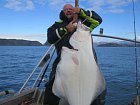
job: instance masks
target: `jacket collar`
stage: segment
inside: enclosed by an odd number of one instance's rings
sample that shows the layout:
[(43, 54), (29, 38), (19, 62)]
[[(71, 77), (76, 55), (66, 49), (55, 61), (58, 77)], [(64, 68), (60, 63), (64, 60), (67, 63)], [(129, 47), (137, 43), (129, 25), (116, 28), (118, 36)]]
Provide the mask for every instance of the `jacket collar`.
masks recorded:
[(65, 22), (70, 22), (66, 16), (65, 15), (62, 9), (59, 15), (60, 19)]

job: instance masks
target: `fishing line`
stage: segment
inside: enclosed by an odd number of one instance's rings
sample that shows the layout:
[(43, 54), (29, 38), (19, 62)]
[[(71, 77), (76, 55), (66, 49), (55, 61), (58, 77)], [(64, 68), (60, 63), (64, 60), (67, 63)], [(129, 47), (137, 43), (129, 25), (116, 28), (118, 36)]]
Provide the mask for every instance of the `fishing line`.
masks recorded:
[(137, 50), (136, 37), (137, 39), (136, 30), (136, 26), (135, 22), (136, 24), (135, 13), (135, 5), (134, 0), (132, 0), (133, 6), (133, 17), (134, 25), (134, 29), (135, 43), (134, 47), (135, 51), (135, 64), (136, 78), (136, 100), (135, 98), (136, 105), (139, 105), (139, 89), (138, 91), (139, 87), (138, 84), (139, 86), (138, 81), (138, 67), (137, 54)]

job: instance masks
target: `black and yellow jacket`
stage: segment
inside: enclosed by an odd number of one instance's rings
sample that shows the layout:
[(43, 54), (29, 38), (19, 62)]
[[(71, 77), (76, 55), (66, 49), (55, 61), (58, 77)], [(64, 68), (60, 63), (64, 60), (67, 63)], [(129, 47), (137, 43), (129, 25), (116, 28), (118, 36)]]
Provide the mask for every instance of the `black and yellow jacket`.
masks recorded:
[[(62, 10), (60, 13), (60, 20), (59, 22), (55, 22), (49, 29), (48, 27), (47, 38), (48, 42), (51, 44), (55, 44), (56, 49), (58, 56), (61, 52), (61, 50), (63, 46), (70, 48), (71, 48), (73, 47), (69, 44), (69, 40), (71, 36), (73, 33), (68, 32), (66, 28), (66, 27), (69, 23), (70, 22), (64, 14)], [(93, 11), (86, 11), (82, 9), (81, 9), (79, 14), (78, 15), (78, 19), (80, 19), (83, 24), (89, 27), (90, 27), (90, 31), (91, 31), (95, 28), (100, 24), (101, 24), (102, 20), (100, 16), (96, 13)]]

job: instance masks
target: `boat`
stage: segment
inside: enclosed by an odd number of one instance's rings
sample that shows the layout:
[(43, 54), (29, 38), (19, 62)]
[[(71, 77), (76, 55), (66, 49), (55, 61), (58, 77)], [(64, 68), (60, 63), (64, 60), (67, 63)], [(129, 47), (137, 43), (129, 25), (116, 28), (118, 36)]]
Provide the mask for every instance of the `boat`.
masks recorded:
[[(9, 95), (7, 90), (7, 92), (5, 91), (6, 92), (0, 92), (0, 94), (4, 94), (5, 93), (6, 96), (4, 98), (0, 99), (0, 105), (43, 105), (43, 101), (44, 97), (45, 85), (44, 88), (41, 84), (45, 77), (45, 74), (48, 69), (49, 66), (52, 58), (54, 54), (55, 50), (54, 45), (51, 45), (47, 50), (46, 52), (41, 59), (37, 65), (33, 70), (32, 72), (27, 79), (21, 88), (18, 92), (13, 94), (13, 91), (9, 92), (10, 93), (12, 93), (11, 95)], [(135, 41), (131, 39), (118, 37), (106, 35), (100, 34), (92, 34), (92, 36), (97, 37), (102, 37), (116, 39), (125, 41), (134, 42), (135, 42)], [(26, 85), (31, 79), (31, 78), (39, 68), (40, 70), (40, 71), (32, 86), (28, 87), (26, 87)], [(140, 41), (136, 41), (136, 43), (140, 43)]]
[[(48, 68), (50, 65), (50, 63), (55, 52), (55, 50), (54, 45), (51, 45), (47, 50), (45, 54), (43, 56), (37, 65), (33, 70), (32, 72), (27, 79), (21, 88), (17, 93), (12, 93), (15, 91), (6, 91), (0, 92), (0, 96), (3, 95), (5, 95), (4, 98), (0, 99), (0, 105), (43, 105), (44, 95), (45, 89), (45, 85), (43, 84), (47, 83), (42, 81), (45, 79), (45, 74), (48, 69)], [(102, 37), (116, 39), (126, 41), (138, 43), (140, 43), (140, 41), (137, 41), (132, 39), (117, 37), (115, 36), (103, 35), (103, 29), (100, 30), (101, 33), (99, 34), (92, 34), (92, 36), (97, 37)], [(29, 87), (25, 85), (30, 82), (32, 77), (39, 68), (38, 76), (37, 77), (32, 84), (34, 84), (33, 85)], [(137, 94), (135, 101), (133, 102), (138, 102), (134, 105), (139, 105), (139, 97)], [(64, 100), (60, 100), (60, 105), (64, 105), (62, 101)]]

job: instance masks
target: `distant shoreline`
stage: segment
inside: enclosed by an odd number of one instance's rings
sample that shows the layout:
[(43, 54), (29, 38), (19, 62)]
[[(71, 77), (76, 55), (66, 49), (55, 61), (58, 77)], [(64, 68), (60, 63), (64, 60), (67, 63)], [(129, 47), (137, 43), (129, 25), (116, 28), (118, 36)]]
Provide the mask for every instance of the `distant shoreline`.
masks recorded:
[[(0, 46), (50, 46), (50, 44), (46, 41), (47, 42), (43, 44), (38, 41), (23, 40), (21, 39), (4, 39), (0, 38)], [(101, 42), (103, 43), (99, 42), (95, 42), (94, 45), (96, 47), (134, 47), (134, 43), (125, 43), (111, 42)], [(140, 44), (137, 44), (137, 47), (140, 47)]]
[(44, 45), (39, 42), (37, 41), (24, 40), (20, 39), (1, 39), (0, 37), (0, 46), (42, 46)]
[[(105, 44), (100, 44), (96, 46), (99, 47), (134, 47), (134, 44), (130, 43), (132, 44), (128, 43), (130, 44), (126, 43), (121, 44), (123, 43), (103, 43)], [(137, 44), (137, 47), (140, 47), (140, 44)]]

